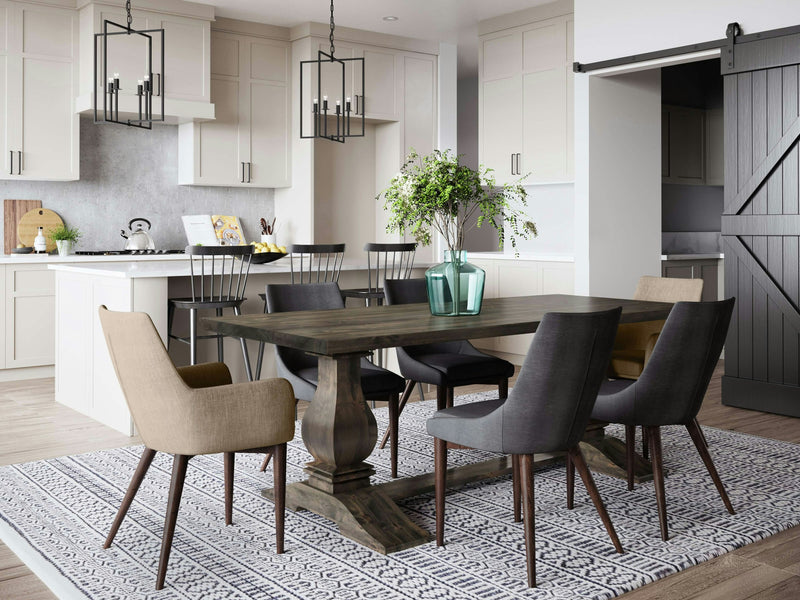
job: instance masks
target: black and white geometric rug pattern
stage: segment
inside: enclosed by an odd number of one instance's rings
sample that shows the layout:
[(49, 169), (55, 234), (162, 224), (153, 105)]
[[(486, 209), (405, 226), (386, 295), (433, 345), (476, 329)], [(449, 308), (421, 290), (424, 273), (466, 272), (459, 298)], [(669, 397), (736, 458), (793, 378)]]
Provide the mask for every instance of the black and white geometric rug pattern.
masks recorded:
[[(448, 492), (444, 549), (430, 543), (384, 557), (341, 536), (332, 522), (307, 512), (286, 512), (286, 554), (274, 554), (274, 505), (261, 497), (261, 489), (272, 484), (271, 468), (264, 475), (257, 470), (262, 455), (237, 455), (233, 526), (224, 526), (222, 455), (193, 458), (190, 462), (164, 591), (153, 592), (170, 477), (171, 457), (158, 454), (111, 549), (101, 547), (140, 456), (141, 447), (123, 448), (0, 468), (0, 536), (61, 598), (118, 598), (201, 599), (412, 600), (545, 599), (595, 599), (610, 598), (800, 523), (800, 446), (706, 427), (712, 455), (738, 514), (728, 515), (684, 428), (664, 428), (663, 437), (667, 501), (671, 538), (666, 544), (660, 538), (652, 482), (628, 492), (623, 481), (598, 474), (594, 476), (626, 553), (617, 555), (579, 479), (576, 484), (576, 507), (571, 511), (565, 509), (565, 470), (562, 464), (537, 471), (535, 478), (537, 576), (539, 588), (527, 590), (522, 524), (513, 523), (511, 478), (504, 477)], [(425, 432), (425, 419), (435, 410), (431, 402), (409, 404), (401, 417), (400, 476), (409, 476), (433, 471), (433, 444)], [(405, 500), (400, 506), (423, 528), (434, 531), (434, 505), (432, 494)], [(308, 456), (300, 438), (298, 433), (288, 452), (288, 481), (301, 481)], [(372, 454), (376, 482), (388, 481), (389, 448)], [(490, 457), (485, 452), (451, 450), (448, 462), (454, 467)], [(380, 433), (386, 428), (386, 409), (376, 410)], [(462, 397), (457, 402), (488, 398), (488, 393)]]

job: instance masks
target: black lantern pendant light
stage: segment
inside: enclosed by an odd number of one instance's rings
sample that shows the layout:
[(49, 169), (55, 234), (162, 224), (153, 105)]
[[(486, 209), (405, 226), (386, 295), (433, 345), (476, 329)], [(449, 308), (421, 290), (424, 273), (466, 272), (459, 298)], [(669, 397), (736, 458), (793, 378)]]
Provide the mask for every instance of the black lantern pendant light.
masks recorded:
[[(330, 11), (330, 53), (319, 50), (317, 60), (301, 61), (300, 68), (300, 138), (322, 138), (342, 143), (349, 137), (361, 137), (365, 136), (364, 96), (355, 96), (356, 100), (355, 106), (346, 92), (347, 65), (353, 67), (351, 73), (360, 73), (362, 92), (364, 88), (364, 58), (336, 58), (334, 42), (334, 4), (331, 0)], [(323, 85), (323, 81), (334, 82), (327, 90)], [(310, 88), (311, 94), (306, 98), (306, 88)], [(308, 77), (310, 85), (304, 85)]]
[[(114, 123), (151, 130), (153, 122), (164, 122), (164, 29), (133, 30), (132, 26), (131, 1), (126, 0), (127, 25), (121, 25), (109, 20), (103, 20), (103, 32), (95, 34), (94, 57), (94, 123)], [(119, 73), (113, 71), (113, 57), (109, 58), (109, 39), (113, 40), (115, 36), (132, 36), (141, 36), (146, 42), (145, 58), (146, 63), (142, 77), (136, 84), (136, 95), (138, 99), (138, 119), (119, 118), (119, 100), (120, 90), (133, 89), (133, 81), (121, 81)], [(154, 36), (160, 36), (160, 71), (157, 75), (158, 79), (158, 89), (154, 91), (153, 56), (153, 40)], [(153, 117), (153, 95), (160, 97), (160, 116)], [(101, 72), (98, 71), (98, 44), (102, 44), (102, 63)], [(112, 76), (109, 76), (109, 60), (112, 61)], [(119, 30), (109, 31), (110, 26)], [(134, 112), (135, 108), (131, 107), (128, 112)], [(98, 105), (102, 97), (102, 106)]]

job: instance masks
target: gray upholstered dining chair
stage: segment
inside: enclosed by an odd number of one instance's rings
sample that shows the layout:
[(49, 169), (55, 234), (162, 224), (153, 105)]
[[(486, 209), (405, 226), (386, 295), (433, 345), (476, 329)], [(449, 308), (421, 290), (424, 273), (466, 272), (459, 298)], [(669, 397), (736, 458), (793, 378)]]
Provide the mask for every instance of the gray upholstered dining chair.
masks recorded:
[[(454, 387), (476, 384), (498, 384), (499, 398), (504, 399), (508, 394), (508, 379), (514, 375), (514, 365), (509, 362), (482, 352), (467, 341), (459, 341), (401, 347), (396, 349), (401, 374), (407, 381), (398, 409), (399, 414), (403, 410), (413, 390), (414, 385), (424, 383), (436, 386), (437, 394), (437, 410), (453, 405)], [(426, 279), (417, 279), (388, 279), (383, 282), (387, 305), (428, 302)], [(387, 431), (379, 447), (384, 447), (391, 432)]]
[(592, 413), (593, 419), (625, 425), (628, 488), (632, 490), (635, 427), (641, 425), (646, 429), (650, 451), (662, 539), (667, 541), (668, 535), (660, 427), (668, 425), (685, 425), (728, 511), (734, 515), (734, 510), (714, 465), (704, 438), (696, 419), (712, 374), (722, 351), (735, 301), (734, 297), (720, 302), (677, 302), (670, 313), (641, 375), (637, 380), (613, 380), (604, 382)]
[[(253, 251), (253, 246), (190, 246), (185, 247), (185, 252), (189, 259), (191, 278), (191, 297), (169, 298), (168, 309), (167, 344), (174, 340), (188, 344), (190, 348), (190, 365), (197, 364), (197, 339), (215, 339), (217, 343), (218, 362), (223, 362), (223, 336), (219, 334), (198, 335), (197, 319), (199, 310), (215, 310), (216, 316), (223, 316), (223, 309), (232, 309), (235, 315), (241, 315), (241, 306), (246, 299), (244, 295)], [(173, 334), (173, 322), (176, 309), (189, 310), (190, 335), (184, 337)], [(248, 350), (245, 339), (240, 338), (245, 369), (248, 380), (253, 380)]]
[(621, 308), (592, 313), (547, 313), (536, 332), (515, 385), (508, 398), (470, 403), (437, 411), (427, 422), (427, 432), (435, 438), (436, 541), (439, 546), (444, 545), (444, 516), (448, 442), (488, 451), (513, 455), (514, 473), (515, 501), (518, 484), (522, 489), (528, 585), (535, 587), (535, 525), (533, 463), (533, 453), (567, 451), (567, 463), (577, 468), (617, 552), (622, 553), (622, 547), (585, 462), (579, 446), (608, 364)]
[(175, 368), (150, 318), (146, 313), (110, 311), (101, 305), (99, 315), (112, 363), (136, 427), (145, 445), (140, 461), (108, 534), (103, 548), (110, 547), (157, 452), (174, 454), (170, 489), (156, 582), (157, 591), (163, 588), (188, 462), (195, 455), (224, 453), (226, 525), (232, 522), (234, 452), (262, 452), (271, 448), (276, 458), (274, 469), (276, 536), (276, 553), (282, 553), (284, 546), (284, 515), (286, 472), (286, 443), (294, 437), (294, 395), (288, 381), (278, 378), (256, 382), (232, 384), (230, 372), (223, 362)]
[[(266, 286), (266, 300), (269, 313), (311, 310), (329, 310), (344, 309), (344, 303), (337, 282), (314, 284), (270, 284)], [(389, 429), (394, 432), (391, 448), (391, 477), (397, 477), (397, 449), (396, 438), (399, 396), (404, 387), (404, 380), (396, 374), (375, 365), (366, 358), (360, 360), (361, 374), (361, 387), (365, 400), (387, 401), (389, 405)], [(295, 349), (275, 345), (275, 350), (278, 375), (287, 379), (293, 386), (295, 397), (299, 400), (312, 401), (317, 388), (319, 378), (317, 357)], [(262, 469), (269, 463), (269, 453), (263, 462)]]
[[(288, 247), (289, 255), (291, 279), (291, 284), (309, 284), (333, 282), (338, 283), (339, 278), (343, 263), (346, 245), (342, 242), (332, 244), (293, 244)], [(256, 366), (255, 380), (260, 379), (262, 370), (265, 347), (265, 342), (259, 342)], [(264, 302), (263, 309), (264, 314), (268, 313), (266, 295), (260, 292), (259, 297)]]

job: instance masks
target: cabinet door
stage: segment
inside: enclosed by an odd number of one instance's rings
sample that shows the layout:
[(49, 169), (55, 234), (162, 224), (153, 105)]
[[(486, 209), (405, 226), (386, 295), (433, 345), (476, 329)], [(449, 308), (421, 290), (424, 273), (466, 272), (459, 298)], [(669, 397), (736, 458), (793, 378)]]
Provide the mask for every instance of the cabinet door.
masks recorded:
[(266, 40), (251, 40), (245, 47), (248, 54), (246, 87), (243, 91), (248, 100), (247, 113), (249, 117), (249, 161), (248, 184), (261, 187), (287, 187), (290, 182), (290, 96), (289, 83), (290, 77), (289, 46), (279, 43), (272, 43)]
[(6, 306), (5, 317), (6, 329), (5, 338), (6, 368), (13, 368), (50, 365), (54, 363), (55, 336), (55, 292), (54, 287), (55, 273), (47, 269), (47, 265), (25, 266), (16, 266), (6, 265)]
[(669, 162), (670, 172), (669, 181), (673, 183), (694, 184), (704, 184), (704, 146), (705, 140), (704, 111), (697, 109), (679, 107), (670, 109), (669, 126)]
[(720, 186), (724, 185), (724, 132), (723, 109), (713, 109), (706, 111), (706, 127), (705, 131), (706, 135), (705, 154), (705, 184)]
[(497, 183), (501, 185), (518, 179), (516, 153), (522, 153), (522, 136), (520, 124), (522, 120), (522, 77), (513, 77), (489, 81), (482, 84), (480, 153), (480, 162), (485, 166), (494, 170), (493, 174)]
[[(371, 118), (390, 120), (399, 120), (398, 99), (398, 69), (397, 62), (402, 58), (389, 50), (365, 47), (361, 50), (361, 54), (364, 58), (364, 81), (366, 88), (363, 93), (363, 110), (366, 117)], [(357, 83), (356, 90), (361, 84), (360, 77), (356, 77)]]
[(15, 164), (15, 172), (21, 172), (21, 178), (43, 180), (73, 180), (79, 177), (79, 118), (74, 109), (74, 99), (77, 95), (74, 59), (74, 42), (77, 25), (76, 15), (68, 11), (26, 6), (22, 9), (23, 37), (21, 67), (21, 144), (17, 149), (22, 151), (21, 164)]
[(522, 36), (520, 32), (504, 32), (499, 34), (488, 36), (481, 41), (481, 80), (484, 82), (496, 79), (505, 79), (516, 75), (522, 70)]
[(242, 71), (240, 56), (241, 41), (235, 36), (215, 35), (211, 63), (211, 101), (215, 106), (215, 120), (188, 125), (197, 129), (194, 150), (198, 154), (194, 183), (202, 185), (241, 185), (243, 179), (242, 166), (243, 159), (240, 155), (240, 75)]
[(403, 108), (404, 116), (403, 126), (404, 130), (404, 157), (413, 148), (422, 156), (429, 154), (434, 150), (436, 143), (436, 109), (435, 105), (436, 97), (436, 67), (435, 58), (422, 55), (417, 56), (403, 56), (404, 90)]
[[(153, 68), (155, 77), (161, 76), (163, 92), (167, 98), (201, 102), (208, 102), (210, 97), (208, 73), (206, 69), (209, 60), (210, 44), (210, 23), (203, 21), (173, 16), (160, 18), (154, 16), (148, 20), (152, 28), (164, 28), (165, 58), (165, 74), (160, 74), (160, 36), (153, 37)], [(156, 91), (161, 91), (156, 84)]]
[(564, 181), (568, 179), (569, 145), (568, 134), (569, 108), (567, 72), (566, 68), (568, 23), (560, 19), (522, 32), (523, 108), (522, 130), (523, 142), (521, 172), (530, 174), (526, 181), (531, 182)]

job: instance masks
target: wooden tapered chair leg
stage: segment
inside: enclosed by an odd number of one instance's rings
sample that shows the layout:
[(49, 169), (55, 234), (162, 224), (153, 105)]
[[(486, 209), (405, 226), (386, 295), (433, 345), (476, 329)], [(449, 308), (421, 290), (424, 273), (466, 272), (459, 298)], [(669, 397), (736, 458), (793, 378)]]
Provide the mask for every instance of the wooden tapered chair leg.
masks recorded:
[[(397, 412), (398, 416), (398, 419), (408, 401), (409, 398), (417, 382), (412, 380), (408, 380), (400, 399)], [(390, 436), (390, 429), (387, 428), (379, 446), (380, 449), (384, 449), (387, 442)], [(422, 385), (420, 384), (420, 390)]]
[(590, 497), (605, 527), (615, 549), (619, 553), (623, 553), (623, 549), (610, 518), (598, 491), (592, 475), (586, 464), (579, 446), (577, 445), (568, 451), (570, 459), (579, 473)]
[(234, 473), (235, 457), (235, 453), (231, 452), (226, 452), (223, 454), (224, 460), (224, 475), (225, 497), (225, 521), (226, 525), (232, 525), (233, 494)]
[(663, 462), (661, 442), (660, 427), (647, 427), (647, 435), (649, 443), (651, 460), (658, 512), (661, 535), (663, 542), (669, 540), (664, 482)]
[(512, 478), (513, 502), (514, 522), (521, 522), (521, 483), (520, 462), (519, 455), (512, 455)]
[(173, 461), (172, 477), (171, 481), (166, 515), (159, 562), (156, 585), (156, 590), (163, 589), (175, 529), (188, 463), (190, 456), (184, 455), (175, 455)]
[(389, 400), (389, 427), (388, 431), (390, 435), (390, 452), (391, 474), (391, 478), (397, 478), (398, 456), (399, 404), (399, 399), (398, 394), (391, 394)]
[(735, 512), (710, 455), (701, 430), (696, 420), (685, 425), (718, 491), (726, 508), (730, 514), (735, 514)]
[(705, 434), (701, 428), (699, 423), (696, 418), (692, 421), (696, 427), (697, 431), (699, 432), (704, 445), (705, 445), (707, 449), (709, 446), (707, 439), (705, 435)]
[(454, 388), (449, 386), (448, 388), (447, 386), (446, 408), (452, 408), (454, 405)]
[(527, 578), (529, 587), (536, 587), (535, 546), (535, 512), (533, 455), (520, 455), (521, 486), (522, 490), (524, 515), (523, 517), (525, 538), (527, 569)]
[(106, 549), (110, 547), (117, 532), (126, 515), (135, 496), (157, 452), (149, 448), (145, 448), (141, 456), (139, 463), (129, 484), (128, 488), (103, 546)]
[(436, 386), (436, 392), (437, 410), (442, 410), (447, 408), (447, 397), (448, 395), (446, 386), (441, 386)]
[(284, 551), (285, 509), (287, 445), (285, 443), (274, 446), (273, 451), (275, 457), (273, 478), (274, 480), (274, 497), (275, 511), (276, 533), (276, 553), (281, 555)]
[(435, 508), (436, 530), (436, 540), (437, 546), (444, 546), (444, 522), (446, 483), (447, 460), (447, 443), (444, 439), (434, 438), (435, 450)]
[(642, 455), (645, 460), (649, 460), (650, 454), (649, 452), (650, 448), (649, 443), (648, 430), (646, 426), (642, 426), (641, 431), (642, 429)]
[(263, 472), (265, 471), (273, 455), (273, 450), (271, 449), (269, 450), (268, 450), (264, 458), (260, 467), (260, 471)]
[(566, 481), (567, 503), (567, 509), (571, 510), (574, 506), (574, 490), (575, 468), (569, 453), (566, 454)]
[(636, 429), (635, 425), (625, 425), (626, 447), (626, 463), (627, 485), (628, 492), (634, 490), (634, 476), (635, 454), (635, 443)]

